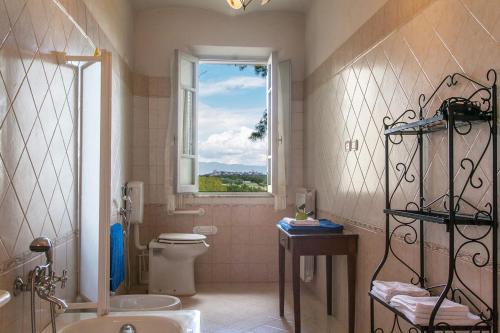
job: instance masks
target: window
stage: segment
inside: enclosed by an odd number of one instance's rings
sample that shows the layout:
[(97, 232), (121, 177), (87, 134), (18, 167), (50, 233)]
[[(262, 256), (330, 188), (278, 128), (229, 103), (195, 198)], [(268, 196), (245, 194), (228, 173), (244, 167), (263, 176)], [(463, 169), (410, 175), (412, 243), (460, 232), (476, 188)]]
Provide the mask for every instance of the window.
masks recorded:
[(267, 133), (266, 87), (267, 69), (266, 64), (247, 64), (200, 62), (199, 69), (198, 147), (199, 163), (199, 192), (267, 192), (267, 144), (268, 140)]
[[(290, 78), (289, 61), (282, 64), (276, 64), (276, 54), (271, 55), (267, 63), (259, 62), (214, 62), (202, 61), (190, 55), (176, 51), (176, 64), (174, 74), (174, 92), (173, 97), (176, 105), (177, 127), (176, 139), (177, 153), (176, 188), (178, 193), (211, 192), (269, 192), (277, 194), (279, 186), (278, 181), (285, 176), (285, 157), (279, 158), (280, 146), (284, 147), (284, 140), (289, 122), (290, 102), (285, 100), (290, 99)], [(288, 73), (278, 73), (278, 68), (287, 69)]]

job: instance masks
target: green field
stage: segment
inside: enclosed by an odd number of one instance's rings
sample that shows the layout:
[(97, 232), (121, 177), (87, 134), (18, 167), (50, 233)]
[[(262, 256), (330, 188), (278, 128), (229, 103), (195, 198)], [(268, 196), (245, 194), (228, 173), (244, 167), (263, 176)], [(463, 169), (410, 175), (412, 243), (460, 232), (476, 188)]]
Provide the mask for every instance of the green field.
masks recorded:
[(223, 174), (215, 176), (213, 175), (205, 175), (199, 176), (199, 192), (267, 192), (267, 176), (262, 174), (234, 174)]

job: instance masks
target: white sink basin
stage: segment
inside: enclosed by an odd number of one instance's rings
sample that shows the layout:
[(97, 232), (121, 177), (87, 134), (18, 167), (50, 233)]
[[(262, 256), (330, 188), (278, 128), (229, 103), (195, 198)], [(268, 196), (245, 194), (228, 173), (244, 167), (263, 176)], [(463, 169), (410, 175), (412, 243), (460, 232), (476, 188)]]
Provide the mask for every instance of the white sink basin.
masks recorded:
[(11, 296), (9, 292), (8, 291), (0, 290), (0, 308), (4, 306), (6, 304), (11, 300)]
[[(56, 320), (57, 333), (118, 333), (123, 326), (127, 324), (133, 325), (138, 333), (200, 333), (200, 312), (196, 310), (179, 310), (177, 311), (147, 311), (110, 313), (104, 316), (98, 317), (94, 314), (90, 313), (66, 313), (58, 316)], [(50, 324), (41, 333), (47, 333), (52, 332)]]

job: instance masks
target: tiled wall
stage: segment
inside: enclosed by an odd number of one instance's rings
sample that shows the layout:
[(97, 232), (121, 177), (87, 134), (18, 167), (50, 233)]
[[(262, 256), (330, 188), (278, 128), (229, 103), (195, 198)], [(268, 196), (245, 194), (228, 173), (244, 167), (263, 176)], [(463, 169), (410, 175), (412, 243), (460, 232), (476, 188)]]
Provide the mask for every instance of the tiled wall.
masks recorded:
[[(340, 48), (351, 52), (336, 52), (307, 79), (305, 118), (305, 184), (318, 189), (318, 205), (323, 214), (346, 224), (348, 228), (360, 234), (357, 291), (357, 332), (368, 332), (369, 303), (367, 293), (371, 276), (383, 254), (384, 198), (384, 175), (383, 116), (397, 117), (408, 108), (417, 108), (419, 94), (430, 94), (445, 74), (456, 72), (464, 73), (478, 80), (485, 81), (488, 68), (500, 69), (500, 41), (499, 28), (500, 8), (496, 1), (454, 0), (439, 0), (423, 2), (406, 0), (402, 1), (390, 1), (349, 40)], [(443, 193), (446, 187), (447, 143), (445, 135), (440, 133), (425, 137), (426, 151), (425, 187), (429, 199)], [(425, 234), (427, 261), (426, 267), (430, 284), (445, 281), (447, 264), (446, 244), (447, 234), (444, 226), (427, 225)], [(471, 265), (471, 254), (475, 249), (466, 248), (458, 262), (458, 268), (475, 292), (491, 301), (491, 262), (481, 269)], [(336, 258), (334, 272), (338, 292), (334, 293), (335, 314), (340, 331), (345, 330), (346, 319), (344, 282), (346, 269), (344, 259)], [(458, 154), (476, 159), (480, 148), (487, 142), (487, 127), (480, 126), (466, 137), (458, 136)], [(481, 189), (468, 191), (465, 196), (467, 200), (482, 207), (491, 195), (489, 188), (492, 180), (491, 159), (487, 159), (476, 175), (485, 181)], [(417, 189), (415, 184), (404, 184), (392, 204), (397, 205), (415, 199)], [(391, 261), (381, 277), (388, 279), (409, 279), (408, 271)], [(445, 96), (466, 94), (472, 90), (472, 86), (463, 84), (438, 96), (431, 104), (432, 115)], [(399, 145), (391, 151), (391, 159), (398, 161), (407, 161), (415, 141), (409, 139), (407, 145)], [(401, 241), (396, 241), (396, 250), (414, 266), (419, 260), (416, 246), (403, 247)], [(313, 285), (320, 296), (324, 296), (324, 263), (318, 265), (318, 277)], [(455, 163), (457, 189), (466, 180), (466, 171), (460, 168), (458, 159)], [(359, 151), (351, 152), (344, 151), (344, 142), (351, 139), (359, 139)], [(469, 235), (478, 236), (484, 229), (470, 227), (463, 230)], [(393, 180), (402, 175), (393, 162), (389, 171)], [(391, 15), (399, 8), (409, 9), (402, 18)], [(486, 253), (484, 249), (479, 251), (483, 259)], [(385, 323), (393, 323), (388, 316)]]
[[(63, 51), (69, 54), (93, 54), (94, 50), (85, 34), (92, 40), (95, 45), (113, 51), (113, 144), (112, 181), (114, 198), (120, 198), (120, 186), (129, 175), (131, 152), (130, 146), (131, 136), (126, 135), (131, 124), (131, 83), (128, 67), (115, 51), (81, 0), (62, 1), (63, 11), (53, 0), (0, 0), (0, 218), (0, 289), (11, 290), (13, 279), (20, 274), (26, 278), (30, 269), (46, 260), (43, 256), (33, 256), (28, 249), (29, 243), (36, 237), (43, 235), (55, 240), (55, 268), (57, 273), (68, 268), (69, 280), (66, 289), (57, 292), (68, 301), (74, 301), (77, 294), (77, 238), (76, 195), (77, 155), (76, 125), (77, 105), (76, 73), (71, 67), (57, 64), (53, 51)], [(30, 332), (29, 297), (27, 293), (14, 299), (0, 310), (0, 332)], [(37, 300), (37, 326), (40, 330), (49, 320), (47, 303)]]
[[(267, 199), (255, 199), (254, 203), (248, 204), (237, 203), (239, 199), (227, 200), (208, 199), (202, 204), (194, 205), (198, 207), (202, 207), (206, 212), (204, 216), (171, 216), (167, 214), (166, 205), (147, 205), (145, 212), (145, 221), (140, 230), (141, 244), (148, 244), (150, 240), (162, 233), (168, 232), (191, 233), (194, 226), (200, 225), (207, 226), (216, 226), (218, 230), (216, 235), (208, 236), (207, 242), (210, 246), (209, 250), (197, 260), (195, 273), (197, 282), (264, 282), (277, 281), (278, 265), (277, 257), (278, 239), (276, 223), (283, 215), (291, 213), (291, 209), (284, 211), (275, 212), (272, 204), (266, 203)], [(137, 267), (133, 268), (133, 282), (137, 279)], [(195, 207), (186, 204), (187, 208)], [(136, 252), (133, 248), (132, 252), (135, 256)]]
[(133, 176), (135, 180), (143, 181), (145, 185), (145, 199), (146, 203), (153, 203), (157, 204), (166, 202), (165, 185), (166, 170), (165, 167), (166, 138), (167, 128), (170, 112), (170, 79), (163, 77), (151, 77), (135, 74), (134, 79), (133, 116), (133, 127), (134, 131), (133, 142)]

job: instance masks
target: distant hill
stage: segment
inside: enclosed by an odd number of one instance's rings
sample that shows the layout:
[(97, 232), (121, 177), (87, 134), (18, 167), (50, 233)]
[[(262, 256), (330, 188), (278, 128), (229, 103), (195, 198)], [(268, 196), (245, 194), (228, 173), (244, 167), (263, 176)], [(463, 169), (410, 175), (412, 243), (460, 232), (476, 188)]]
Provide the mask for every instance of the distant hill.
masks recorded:
[(266, 174), (267, 170), (266, 166), (258, 166), (238, 164), (227, 164), (215, 162), (199, 162), (199, 174), (204, 175), (212, 173), (213, 171), (234, 172), (242, 172), (240, 173), (249, 172), (256, 172)]

